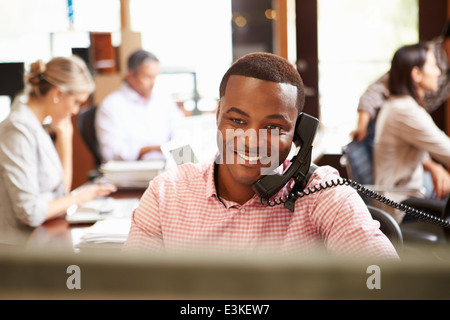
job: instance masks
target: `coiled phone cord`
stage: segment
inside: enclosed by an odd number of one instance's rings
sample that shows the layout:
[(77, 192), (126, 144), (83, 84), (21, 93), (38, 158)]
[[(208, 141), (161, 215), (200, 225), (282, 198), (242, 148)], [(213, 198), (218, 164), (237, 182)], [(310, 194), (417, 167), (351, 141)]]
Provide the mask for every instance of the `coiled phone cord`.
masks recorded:
[(273, 199), (261, 198), (261, 204), (264, 206), (275, 207), (273, 206), (284, 204), (288, 201), (295, 201), (299, 198), (301, 198), (322, 190), (329, 188), (343, 185), (347, 185), (353, 188), (359, 192), (393, 208), (401, 210), (423, 220), (435, 223), (443, 227), (450, 228), (450, 222), (435, 216), (414, 208), (397, 202), (385, 197), (377, 192), (372, 190), (353, 180), (344, 178), (334, 180), (330, 180), (315, 186), (307, 188), (301, 191)]

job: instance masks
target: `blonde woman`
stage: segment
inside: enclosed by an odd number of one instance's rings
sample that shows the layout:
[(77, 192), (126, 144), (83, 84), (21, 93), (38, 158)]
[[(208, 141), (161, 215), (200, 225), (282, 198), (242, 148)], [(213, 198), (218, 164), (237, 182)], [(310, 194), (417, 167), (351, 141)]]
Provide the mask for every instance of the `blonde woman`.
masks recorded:
[[(72, 181), (72, 144), (73, 128), (70, 116), (78, 113), (81, 106), (95, 89), (93, 80), (84, 62), (76, 57), (57, 57), (45, 64), (41, 60), (32, 64), (29, 73), (26, 77), (27, 91), (24, 96), (26, 99), (15, 99), (10, 115), (0, 125), (0, 242), (17, 244), (27, 238), (32, 229), (51, 219), (62, 215), (71, 205), (83, 203), (111, 193), (116, 189), (109, 185), (91, 185), (80, 189), (76, 194), (69, 192)], [(57, 134), (54, 142), (43, 126), (44, 119), (51, 119), (51, 129)]]

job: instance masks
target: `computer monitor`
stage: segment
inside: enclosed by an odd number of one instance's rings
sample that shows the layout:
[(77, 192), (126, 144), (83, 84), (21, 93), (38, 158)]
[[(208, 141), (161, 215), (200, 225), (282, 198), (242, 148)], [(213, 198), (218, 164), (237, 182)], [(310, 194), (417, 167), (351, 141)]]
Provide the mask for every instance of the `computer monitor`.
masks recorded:
[(12, 62), (10, 63), (0, 63), (0, 95), (5, 95), (10, 97), (12, 102), (14, 97), (24, 89), (24, 62)]

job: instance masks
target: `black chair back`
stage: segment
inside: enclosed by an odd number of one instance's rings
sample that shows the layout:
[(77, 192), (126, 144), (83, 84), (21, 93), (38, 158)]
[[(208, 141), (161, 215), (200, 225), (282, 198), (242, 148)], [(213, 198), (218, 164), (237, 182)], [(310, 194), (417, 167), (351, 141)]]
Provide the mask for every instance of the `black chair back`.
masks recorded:
[(366, 144), (364, 140), (360, 142), (353, 141), (349, 143), (343, 147), (343, 154), (345, 155), (347, 163), (347, 171), (349, 178), (362, 184), (368, 185), (372, 185), (374, 183), (373, 166), (373, 152), (369, 145)]
[[(450, 194), (448, 197), (447, 195), (447, 200), (444, 208), (442, 214), (442, 219), (446, 220), (446, 221), (450, 222)], [(450, 243), (450, 228), (444, 228), (445, 238), (446, 236), (447, 243)]]
[(393, 217), (382, 209), (368, 205), (369, 212), (371, 213), (373, 219), (378, 221), (380, 224), (380, 229), (397, 249), (401, 248), (403, 245), (403, 237), (402, 232), (399, 225)]
[(95, 129), (95, 117), (97, 108), (94, 106), (80, 112), (77, 119), (77, 125), (81, 135), (83, 139), (94, 158), (96, 169), (102, 164), (102, 159)]

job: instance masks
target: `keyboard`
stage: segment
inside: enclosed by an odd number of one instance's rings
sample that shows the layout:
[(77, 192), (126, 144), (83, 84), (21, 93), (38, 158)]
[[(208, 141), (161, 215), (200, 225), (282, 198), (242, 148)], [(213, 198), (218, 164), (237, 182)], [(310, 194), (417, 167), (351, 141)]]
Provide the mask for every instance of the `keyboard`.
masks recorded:
[(82, 224), (93, 223), (97, 221), (102, 220), (108, 217), (126, 218), (130, 218), (134, 210), (139, 205), (139, 199), (133, 198), (116, 199), (109, 197), (101, 198), (86, 203), (80, 206), (73, 206), (67, 210), (66, 221), (70, 224)]

